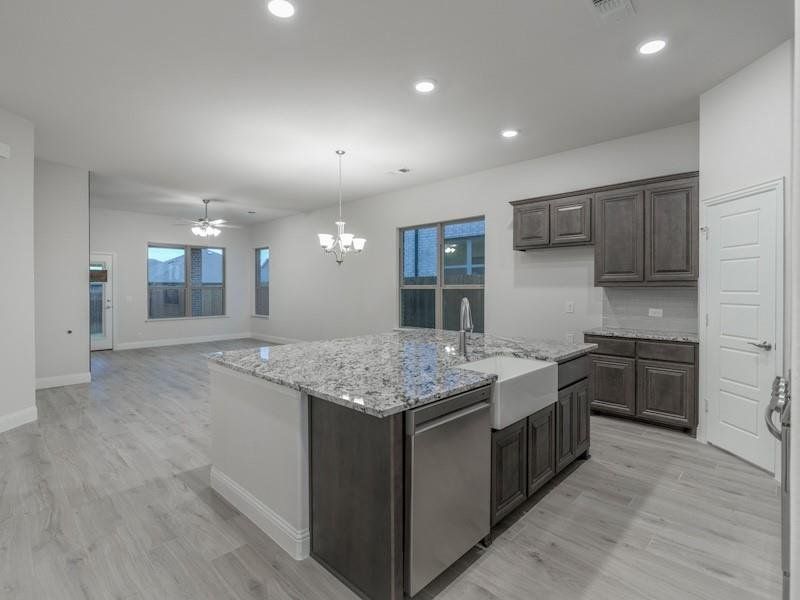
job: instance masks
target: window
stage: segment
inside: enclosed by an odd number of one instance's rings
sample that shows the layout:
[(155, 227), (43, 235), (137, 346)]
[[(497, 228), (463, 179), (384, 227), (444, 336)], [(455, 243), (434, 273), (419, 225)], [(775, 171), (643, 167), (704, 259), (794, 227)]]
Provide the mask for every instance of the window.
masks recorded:
[(268, 247), (264, 247), (255, 249), (255, 315), (262, 316), (269, 316), (269, 268), (270, 252)]
[(225, 314), (225, 265), (223, 248), (215, 248), (184, 246), (148, 245), (148, 319), (192, 317), (220, 316)]
[(400, 325), (406, 327), (442, 328), (458, 331), (461, 299), (466, 296), (470, 301), (475, 332), (484, 332), (485, 227), (485, 221), (483, 217), (464, 220), (400, 229)]

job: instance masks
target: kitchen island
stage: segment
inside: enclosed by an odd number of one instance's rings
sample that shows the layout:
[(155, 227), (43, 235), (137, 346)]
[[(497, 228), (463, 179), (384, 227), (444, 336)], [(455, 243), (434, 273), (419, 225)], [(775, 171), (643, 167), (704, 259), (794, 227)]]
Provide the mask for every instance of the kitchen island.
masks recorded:
[[(439, 407), (452, 406), (454, 415), (476, 414), (470, 430), (481, 436), (479, 442), (464, 448), (464, 454), (474, 453), (474, 464), (489, 464), (491, 432), (488, 419), (479, 422), (476, 410), (486, 405), (498, 375), (459, 367), (494, 355), (578, 365), (595, 346), (510, 339), (480, 334), (469, 335), (466, 357), (457, 353), (458, 333), (433, 330), (399, 330), (390, 333), (220, 353), (211, 356), (212, 486), (297, 560), (311, 555), (365, 598), (400, 598), (419, 587), (409, 580), (409, 539), (411, 490), (409, 445), (407, 438), (415, 415), (430, 426), (434, 419), (447, 424), (450, 417)], [(475, 479), (477, 503), (486, 505), (485, 534), (489, 528), (489, 473)], [(461, 452), (439, 455), (442, 462), (460, 457)], [(454, 471), (468, 464), (466, 455)], [(430, 485), (430, 477), (418, 486)]]

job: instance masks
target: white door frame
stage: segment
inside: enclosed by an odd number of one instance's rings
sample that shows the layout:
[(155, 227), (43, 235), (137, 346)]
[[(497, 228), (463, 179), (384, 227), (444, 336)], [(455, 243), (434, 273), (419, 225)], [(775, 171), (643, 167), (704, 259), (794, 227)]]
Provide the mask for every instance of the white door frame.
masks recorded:
[[(90, 264), (92, 255), (106, 255), (111, 257), (112, 265), (112, 293), (111, 297), (112, 305), (112, 344), (111, 351), (116, 350), (118, 325), (118, 286), (116, 281), (117, 276), (116, 272), (118, 267), (117, 252), (101, 251), (90, 251)], [(90, 352), (91, 350), (91, 335), (90, 337)]]
[[(707, 444), (709, 401), (707, 394), (709, 388), (708, 371), (705, 367), (708, 363), (709, 342), (706, 321), (709, 306), (708, 293), (708, 251), (706, 237), (703, 233), (708, 225), (708, 208), (713, 206), (770, 191), (775, 191), (777, 200), (775, 232), (776, 238), (776, 272), (777, 278), (775, 292), (775, 320), (776, 328), (774, 344), (776, 375), (784, 373), (784, 271), (785, 237), (784, 223), (785, 187), (784, 178), (781, 178), (706, 199), (701, 202), (700, 213), (701, 240), (699, 256), (700, 268), (698, 287), (698, 309), (700, 365), (699, 389), (700, 409), (697, 440)], [(776, 443), (775, 453), (776, 477), (780, 472), (780, 449)]]

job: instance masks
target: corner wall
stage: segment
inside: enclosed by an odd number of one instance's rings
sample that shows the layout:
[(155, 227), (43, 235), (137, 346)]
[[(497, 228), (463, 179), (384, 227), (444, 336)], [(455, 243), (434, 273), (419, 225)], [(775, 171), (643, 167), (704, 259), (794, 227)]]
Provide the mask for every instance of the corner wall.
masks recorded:
[[(398, 325), (398, 227), (483, 215), (486, 219), (486, 268), (485, 311), (486, 331), (497, 334), (564, 340), (568, 332), (580, 340), (584, 329), (601, 325), (602, 290), (594, 287), (593, 247), (546, 249), (524, 253), (512, 251), (512, 200), (694, 170), (698, 169), (698, 124), (690, 123), (409, 189), (351, 202), (343, 208), (348, 230), (368, 239), (365, 254), (347, 258), (341, 267), (319, 251), (316, 234), (334, 230), (335, 208), (284, 218), (253, 227), (249, 246), (270, 245), (270, 319), (253, 318), (251, 330), (258, 336), (276, 340), (310, 340), (390, 330)], [(565, 314), (565, 301), (575, 301), (575, 314)]]
[(42, 388), (88, 382), (90, 378), (89, 367), (89, 303), (88, 299), (89, 223), (88, 171), (37, 159), (35, 163), (34, 192), (34, 216), (36, 307), (36, 386)]
[(7, 288), (7, 293), (0, 294), (0, 326), (2, 330), (2, 345), (0, 349), (0, 380), (2, 384), (0, 395), (0, 432), (37, 419), (34, 387), (35, 375), (35, 303), (34, 280), (34, 129), (31, 123), (0, 108), (0, 141), (10, 147), (10, 158), (0, 158), (0, 211), (7, 226), (3, 232), (4, 249), (7, 254), (0, 262), (0, 279)]

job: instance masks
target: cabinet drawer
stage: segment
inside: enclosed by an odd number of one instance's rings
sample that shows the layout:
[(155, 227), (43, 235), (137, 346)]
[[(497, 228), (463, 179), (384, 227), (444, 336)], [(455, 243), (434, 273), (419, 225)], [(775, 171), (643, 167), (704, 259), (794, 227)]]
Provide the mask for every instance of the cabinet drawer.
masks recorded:
[(593, 352), (599, 354), (628, 357), (634, 357), (636, 352), (636, 342), (633, 340), (608, 337), (586, 335), (583, 340), (588, 343), (598, 344), (598, 349)]
[(691, 344), (661, 342), (639, 341), (637, 344), (637, 357), (645, 359), (695, 364), (695, 347)]
[(588, 354), (563, 363), (558, 364), (558, 389), (560, 390), (579, 381), (588, 377), (590, 368)]

